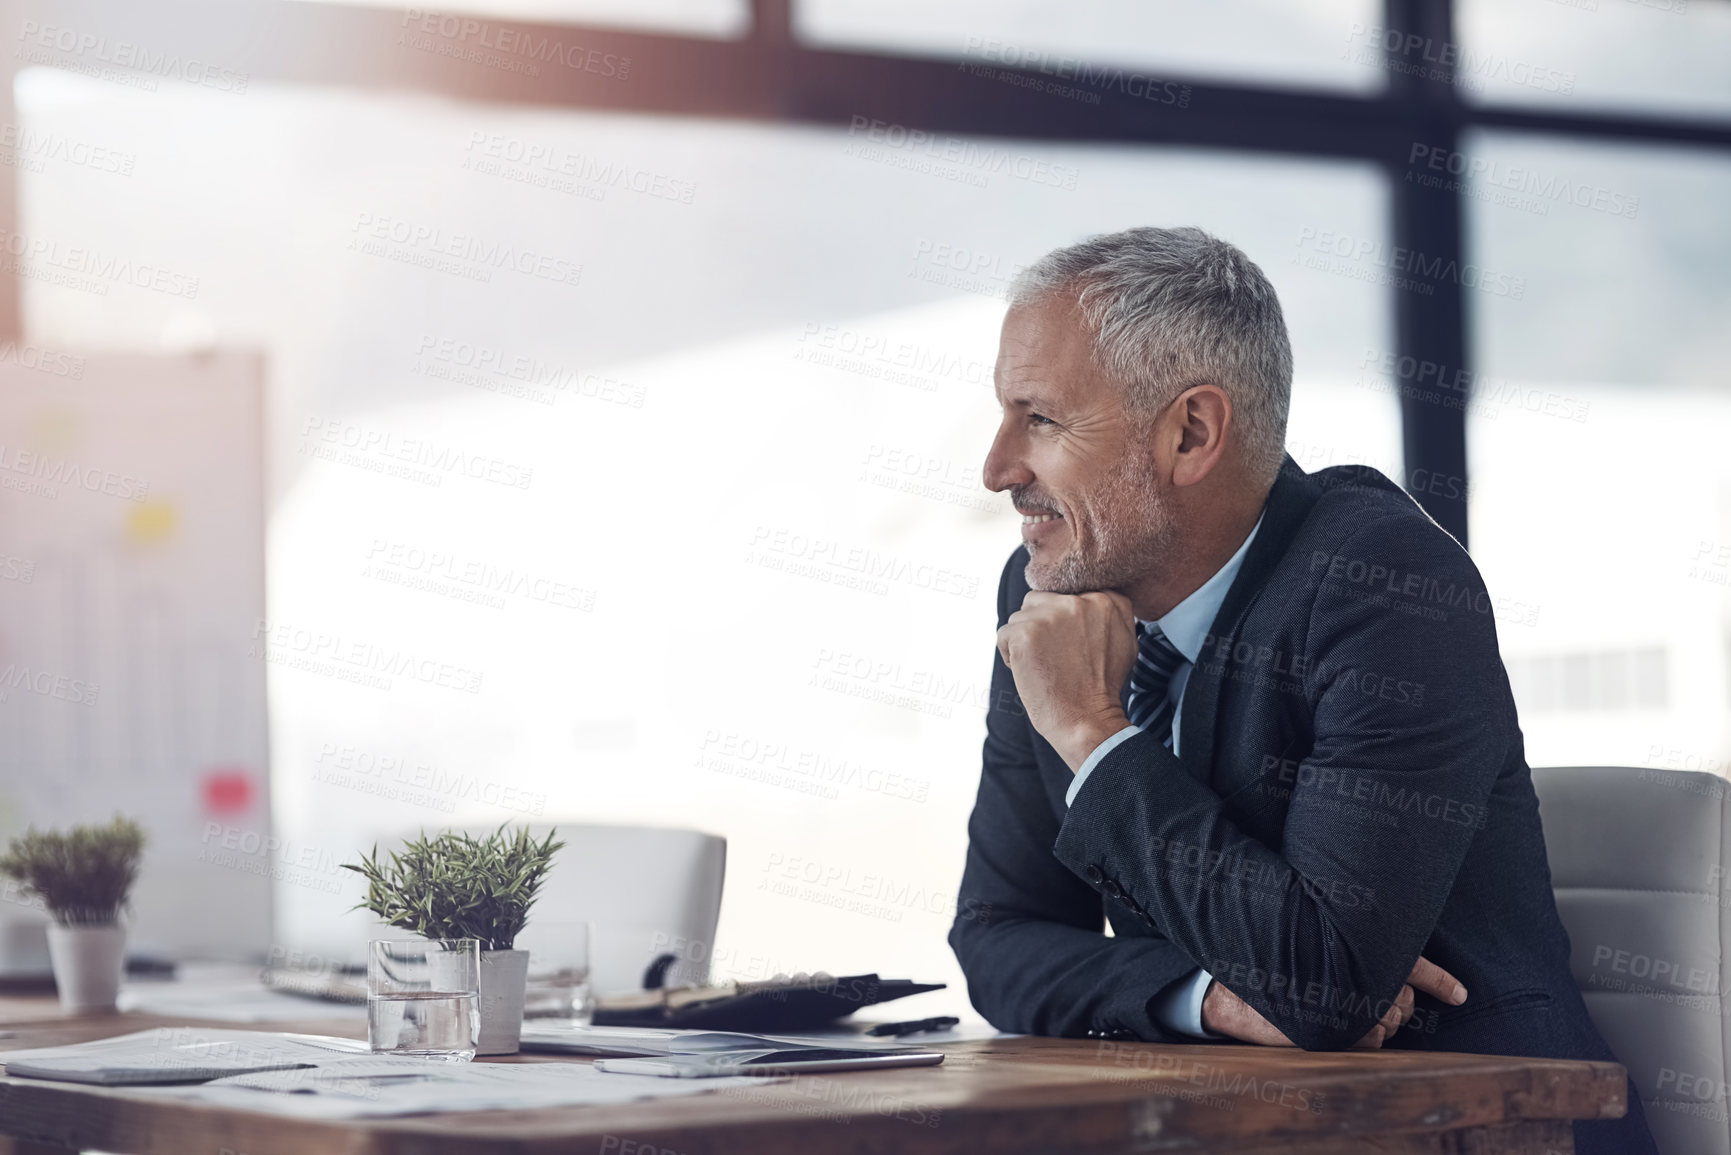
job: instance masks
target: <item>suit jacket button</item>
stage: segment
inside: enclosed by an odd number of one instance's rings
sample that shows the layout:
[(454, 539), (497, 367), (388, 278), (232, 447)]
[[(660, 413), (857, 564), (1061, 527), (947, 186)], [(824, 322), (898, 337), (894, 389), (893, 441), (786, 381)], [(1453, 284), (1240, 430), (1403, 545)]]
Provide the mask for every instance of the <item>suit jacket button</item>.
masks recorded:
[(1120, 885), (1116, 879), (1109, 879), (1104, 883), (1104, 888), (1107, 893), (1115, 899), (1120, 899), (1124, 897), (1124, 893)]
[(1104, 875), (1097, 865), (1090, 864), (1085, 868), (1084, 875), (1086, 879), (1090, 884), (1098, 886), (1101, 882)]

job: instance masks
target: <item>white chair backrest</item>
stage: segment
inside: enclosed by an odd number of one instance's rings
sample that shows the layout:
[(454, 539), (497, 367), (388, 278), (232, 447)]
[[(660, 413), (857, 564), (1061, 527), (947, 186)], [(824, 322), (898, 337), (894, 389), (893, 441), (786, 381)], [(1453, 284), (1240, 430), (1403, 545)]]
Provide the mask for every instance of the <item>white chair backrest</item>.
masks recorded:
[(1728, 866), (1731, 834), (1731, 782), (1703, 773), (1612, 767), (1550, 767), (1533, 769), (1558, 910), (1571, 938), (1572, 970), (1596, 1025), (1634, 1081), (1659, 1149), (1666, 1155), (1731, 1155), (1731, 1124), (1727, 1118), (1731, 1023), (1726, 1017)]
[[(645, 971), (659, 954), (674, 953), (677, 961), (667, 970), (663, 986), (706, 982), (719, 917), (727, 846), (723, 837), (687, 829), (599, 825), (557, 824), (558, 836), (566, 844), (557, 854), (519, 945), (533, 951), (538, 943), (557, 949), (561, 925), (585, 919), (594, 925), (590, 964), (596, 993), (604, 995), (641, 989)], [(551, 826), (530, 827), (541, 838)]]
[[(664, 987), (706, 982), (719, 918), (727, 840), (717, 835), (686, 829), (556, 822), (530, 825), (530, 834), (540, 840), (553, 828), (564, 845), (557, 853), (517, 947), (559, 956), (578, 921), (593, 923), (590, 958), (593, 987), (599, 996), (641, 990), (646, 970), (658, 955), (673, 954), (677, 960), (665, 971)], [(380, 853), (418, 835), (419, 830), (379, 839)], [(460, 831), (480, 838), (494, 832), (498, 827), (462, 827)], [(390, 937), (400, 934), (374, 925), (368, 935)]]

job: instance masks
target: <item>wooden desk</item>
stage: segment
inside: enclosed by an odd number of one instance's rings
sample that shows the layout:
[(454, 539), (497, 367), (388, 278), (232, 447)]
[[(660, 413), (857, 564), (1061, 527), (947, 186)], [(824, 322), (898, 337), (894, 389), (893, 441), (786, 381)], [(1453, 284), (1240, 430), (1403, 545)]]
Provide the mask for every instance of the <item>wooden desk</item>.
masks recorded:
[[(0, 1155), (61, 1155), (78, 1148), (139, 1155), (763, 1155), (845, 1152), (851, 1155), (1012, 1153), (1231, 1152), (1240, 1155), (1413, 1155), (1564, 1155), (1574, 1150), (1567, 1119), (1622, 1116), (1626, 1083), (1620, 1065), (1389, 1051), (1317, 1054), (1259, 1048), (1019, 1038), (947, 1044), (943, 1067), (802, 1076), (790, 1083), (627, 1105), (328, 1123), (301, 1121), (174, 1102), (144, 1102), (104, 1090), (26, 1079), (0, 1078), (0, 1137)], [(61, 1018), (48, 1000), (0, 999), (0, 1049), (55, 1045), (184, 1022), (139, 1014)], [(308, 1021), (269, 1028), (353, 1036), (356, 1024)], [(521, 1055), (508, 1061), (578, 1061)]]

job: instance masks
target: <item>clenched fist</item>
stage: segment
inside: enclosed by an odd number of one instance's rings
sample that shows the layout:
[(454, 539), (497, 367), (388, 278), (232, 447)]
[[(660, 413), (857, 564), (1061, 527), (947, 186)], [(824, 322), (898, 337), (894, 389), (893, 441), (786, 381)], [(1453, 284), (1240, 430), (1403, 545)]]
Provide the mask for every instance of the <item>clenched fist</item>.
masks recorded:
[(1098, 744), (1130, 723), (1119, 704), (1120, 693), (1137, 656), (1135, 621), (1130, 599), (1119, 593), (1103, 591), (1074, 595), (1030, 590), (1022, 605), (997, 632), (998, 650), (1013, 675), (1019, 697), (1034, 729), (1052, 745), (1074, 773)]

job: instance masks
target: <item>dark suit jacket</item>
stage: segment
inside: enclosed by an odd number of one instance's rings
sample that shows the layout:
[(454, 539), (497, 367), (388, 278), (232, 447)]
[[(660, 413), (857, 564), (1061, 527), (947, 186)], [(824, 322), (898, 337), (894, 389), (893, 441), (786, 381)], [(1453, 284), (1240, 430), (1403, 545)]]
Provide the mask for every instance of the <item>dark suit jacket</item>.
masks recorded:
[[(1391, 481), (1368, 467), (1335, 467), (1308, 476), (1288, 457), (1268, 498), (1263, 521), (1192, 672), (1183, 699), (1179, 758), (1148, 733), (1128, 738), (1100, 762), (1067, 810), (1071, 771), (1023, 714), (1009, 669), (996, 658), (981, 779), (951, 939), (976, 1009), (1003, 1031), (1164, 1040), (1149, 1003), (1167, 986), (1201, 965), (1306, 1050), (1347, 1048), (1376, 1025), (1421, 953), (1463, 981), (1470, 999), (1457, 1009), (1420, 994), (1414, 1019), (1387, 1046), (1610, 1060), (1569, 973), (1569, 941), (1555, 908), (1534, 790), (1496, 637), (1494, 604), (1467, 553)], [(1024, 549), (1005, 565), (997, 606), (1001, 625), (1026, 596)], [(1626, 1121), (1591, 1128), (1629, 1128), (1616, 1150), (1650, 1150), (1637, 1101)]]

